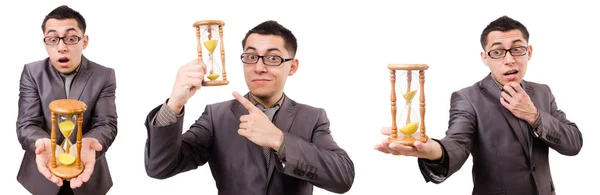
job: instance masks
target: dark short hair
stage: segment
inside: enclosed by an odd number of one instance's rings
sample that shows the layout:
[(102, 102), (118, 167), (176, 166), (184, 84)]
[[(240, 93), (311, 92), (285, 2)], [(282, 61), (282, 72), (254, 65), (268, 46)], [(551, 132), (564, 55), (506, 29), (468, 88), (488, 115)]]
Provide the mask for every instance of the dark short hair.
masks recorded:
[(42, 27), (43, 32), (45, 32), (45, 26), (48, 20), (51, 19), (63, 20), (66, 19), (74, 19), (78, 22), (78, 26), (85, 34), (86, 28), (86, 23), (84, 17), (78, 12), (65, 5), (63, 5), (56, 8), (49, 13), (44, 19), (41, 27)]
[(480, 41), (483, 49), (485, 50), (485, 48), (488, 42), (488, 36), (490, 32), (494, 31), (498, 31), (507, 32), (513, 30), (520, 30), (523, 35), (524, 38), (528, 43), (529, 39), (529, 33), (527, 29), (523, 24), (518, 21), (511, 18), (505, 15), (493, 21), (486, 26), (481, 35)]
[(242, 42), (242, 47), (245, 48), (247, 38), (252, 34), (255, 33), (262, 35), (274, 35), (281, 36), (284, 41), (284, 46), (288, 51), (293, 58), (297, 50), (297, 42), (296, 38), (290, 30), (281, 25), (277, 22), (272, 20), (267, 21), (263, 22), (253, 28), (247, 32)]

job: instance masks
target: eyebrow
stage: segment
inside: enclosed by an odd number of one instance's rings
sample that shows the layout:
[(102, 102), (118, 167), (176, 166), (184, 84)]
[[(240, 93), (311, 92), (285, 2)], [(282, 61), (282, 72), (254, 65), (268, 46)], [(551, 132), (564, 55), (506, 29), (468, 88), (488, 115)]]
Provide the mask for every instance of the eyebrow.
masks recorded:
[[(75, 28), (70, 28), (65, 31), (66, 32), (73, 31), (77, 32)], [(54, 32), (55, 34), (57, 31), (52, 29), (51, 30), (47, 30), (49, 31), (45, 34), (52, 33)]]
[[(266, 50), (268, 51), (266, 52), (277, 51), (281, 52), (282, 51), (277, 48), (270, 48)], [(258, 50), (256, 48), (249, 46), (246, 50), (246, 51), (249, 50)]]
[[(503, 43), (499, 42), (494, 42), (490, 47), (490, 48), (493, 47), (497, 45), (501, 45)], [(516, 39), (518, 40), (513, 40), (512, 43), (515, 44), (513, 43), (524, 42), (520, 39)]]

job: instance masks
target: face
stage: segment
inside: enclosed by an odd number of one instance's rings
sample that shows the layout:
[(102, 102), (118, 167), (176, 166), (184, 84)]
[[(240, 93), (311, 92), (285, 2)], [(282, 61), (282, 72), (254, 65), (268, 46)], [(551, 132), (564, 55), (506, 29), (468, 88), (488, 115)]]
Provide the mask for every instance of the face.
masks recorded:
[[(80, 63), (81, 63), (82, 51), (87, 47), (88, 39), (87, 35), (83, 36), (83, 31), (79, 29), (77, 21), (74, 19), (66, 19), (62, 20), (52, 19), (48, 19), (45, 25), (44, 40), (45, 42), (45, 46), (52, 64), (60, 73), (69, 73), (75, 70)], [(64, 37), (65, 39), (59, 40), (60, 37)], [(78, 37), (80, 37), (79, 43), (77, 41)], [(51, 46), (47, 44), (51, 42)]]
[[(290, 54), (284, 47), (285, 42), (282, 37), (274, 35), (269, 35), (251, 34), (247, 39), (245, 44), (244, 53), (251, 54), (244, 58), (247, 60), (258, 59), (258, 62), (254, 63), (244, 63), (244, 74), (247, 85), (252, 95), (259, 99), (270, 100), (274, 98), (279, 98), (283, 93), (285, 83), (288, 76), (292, 76), (296, 71), (299, 63), (297, 59), (286, 61), (277, 66), (265, 65), (264, 61), (268, 62), (278, 58), (273, 56), (279, 56), (283, 59), (289, 59), (293, 57)], [(257, 56), (265, 56), (264, 58), (260, 58)]]
[(499, 83), (503, 85), (509, 82), (521, 82), (525, 75), (527, 68), (527, 64), (532, 54), (532, 48), (524, 38), (520, 30), (512, 30), (507, 32), (493, 31), (488, 34), (488, 41), (485, 51), (480, 54), (483, 61), (490, 69), (492, 75)]

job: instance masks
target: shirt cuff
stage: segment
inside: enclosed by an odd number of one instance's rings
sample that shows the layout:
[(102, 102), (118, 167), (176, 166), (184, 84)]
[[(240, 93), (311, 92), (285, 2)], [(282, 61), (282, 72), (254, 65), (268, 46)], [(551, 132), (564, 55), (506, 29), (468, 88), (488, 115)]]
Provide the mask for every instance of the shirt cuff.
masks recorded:
[(442, 156), (440, 159), (432, 161), (427, 159), (421, 158), (418, 159), (422, 162), (422, 168), (426, 170), (425, 171), (424, 174), (428, 176), (426, 177), (428, 178), (435, 183), (440, 183), (447, 179), (447, 176), (449, 164), (449, 159), (448, 154), (444, 146), (438, 140), (432, 139), (440, 144), (442, 151)]
[(281, 161), (284, 168), (285, 166), (285, 161), (286, 163), (285, 154), (285, 139), (283, 139), (281, 144), (277, 152), (276, 152), (278, 159), (279, 157), (280, 163)]
[(155, 116), (153, 123), (154, 125), (159, 126), (167, 126), (176, 123), (180, 117), (181, 118), (184, 114), (184, 111), (182, 110), (181, 114), (178, 115), (172, 110), (168, 107), (166, 102), (164, 103), (163, 103), (160, 109)]
[(541, 122), (542, 124), (541, 117), (541, 113), (538, 113), (538, 115), (536, 119), (532, 125), (531, 125), (533, 132), (536, 137), (539, 137), (540, 136)]

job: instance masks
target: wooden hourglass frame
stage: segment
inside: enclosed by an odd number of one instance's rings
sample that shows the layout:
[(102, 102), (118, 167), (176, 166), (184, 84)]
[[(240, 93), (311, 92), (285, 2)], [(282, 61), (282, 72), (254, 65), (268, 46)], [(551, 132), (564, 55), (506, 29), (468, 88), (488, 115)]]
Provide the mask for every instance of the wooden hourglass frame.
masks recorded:
[[(227, 77), (225, 66), (225, 57), (223, 39), (223, 30), (224, 22), (219, 20), (202, 20), (194, 23), (193, 25), (196, 30), (197, 46), (198, 58), (201, 62), (203, 59), (203, 48), (206, 48), (211, 56), (213, 52), (205, 42), (206, 40), (202, 40), (202, 27), (207, 27), (207, 33), (206, 35), (208, 40), (212, 40), (213, 36), (218, 36), (218, 42), (211, 46), (216, 48), (216, 44), (219, 44), (220, 52), (220, 67), (215, 67), (213, 68), (211, 64), (206, 64), (207, 68), (207, 72), (205, 74), (207, 78), (202, 82), (202, 86), (218, 86), (225, 85), (229, 84)], [(212, 74), (212, 70), (215, 68), (220, 68), (220, 72), (222, 73)], [(213, 25), (218, 25), (218, 35), (216, 34), (217, 32), (213, 32)], [(216, 74), (220, 74), (220, 76)]]
[[(428, 65), (424, 64), (389, 64), (387, 69), (390, 69), (391, 95), (391, 103), (392, 125), (392, 131), (388, 139), (391, 142), (396, 142), (408, 146), (413, 146), (414, 142), (418, 140), (425, 143), (428, 139), (425, 128), (425, 101), (424, 88), (425, 72), (428, 68)], [(411, 89), (410, 87), (413, 80), (412, 75), (413, 71), (418, 71), (419, 77), (418, 82), (419, 80), (418, 92), (419, 90), (419, 113), (420, 117), (417, 124), (416, 128), (420, 127), (418, 139), (411, 135), (407, 135), (399, 133), (397, 121), (396, 92), (396, 71), (406, 71), (407, 78), (406, 83), (399, 83), (401, 84), (405, 84), (407, 87), (405, 94), (412, 90), (418, 90), (416, 89)], [(408, 112), (410, 113), (412, 108), (408, 107)], [(401, 121), (405, 121), (402, 118)], [(411, 116), (409, 114), (406, 116)], [(407, 121), (410, 119), (406, 119)]]
[[(84, 165), (81, 161), (82, 131), (83, 114), (87, 108), (86, 103), (73, 99), (60, 99), (52, 102), (48, 105), (51, 111), (51, 125), (52, 123), (51, 132), (51, 164), (49, 168), (53, 174), (63, 179), (68, 179), (76, 177), (82, 173), (84, 169)], [(61, 162), (60, 159), (57, 163), (57, 155), (56, 151), (57, 141), (56, 137), (57, 135), (57, 126), (59, 126), (58, 131), (64, 131), (59, 128), (66, 125), (57, 124), (57, 115), (62, 116), (66, 116), (66, 120), (62, 122), (68, 122), (70, 132), (67, 134), (71, 134), (74, 130), (75, 122), (73, 121), (73, 116), (77, 117), (76, 152), (74, 162), (66, 163)], [(66, 135), (64, 141), (68, 148), (69, 146), (69, 135)], [(70, 155), (69, 148), (60, 155)]]

